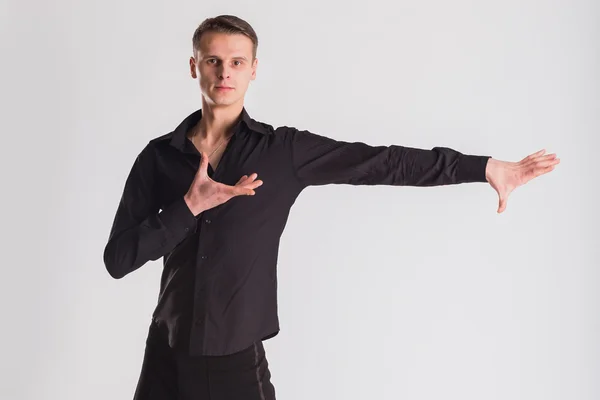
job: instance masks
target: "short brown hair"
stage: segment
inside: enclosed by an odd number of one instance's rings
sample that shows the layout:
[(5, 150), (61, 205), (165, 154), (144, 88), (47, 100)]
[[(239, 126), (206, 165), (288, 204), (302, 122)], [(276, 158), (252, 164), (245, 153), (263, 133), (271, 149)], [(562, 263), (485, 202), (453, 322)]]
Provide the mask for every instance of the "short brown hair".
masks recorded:
[(252, 40), (253, 44), (253, 61), (256, 57), (258, 42), (258, 38), (256, 33), (250, 24), (241, 18), (231, 15), (220, 15), (216, 17), (206, 19), (198, 26), (193, 35), (192, 43), (194, 52), (200, 49), (200, 40), (203, 33), (210, 32), (214, 32), (230, 34), (243, 34)]

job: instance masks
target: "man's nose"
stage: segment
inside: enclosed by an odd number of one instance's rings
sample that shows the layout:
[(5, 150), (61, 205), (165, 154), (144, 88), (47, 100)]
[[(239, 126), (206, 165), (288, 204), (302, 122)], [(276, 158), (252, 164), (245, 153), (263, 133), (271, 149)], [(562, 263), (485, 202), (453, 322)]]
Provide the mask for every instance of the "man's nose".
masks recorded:
[(224, 79), (229, 77), (230, 73), (229, 68), (223, 65), (218, 70), (218, 75), (220, 79)]

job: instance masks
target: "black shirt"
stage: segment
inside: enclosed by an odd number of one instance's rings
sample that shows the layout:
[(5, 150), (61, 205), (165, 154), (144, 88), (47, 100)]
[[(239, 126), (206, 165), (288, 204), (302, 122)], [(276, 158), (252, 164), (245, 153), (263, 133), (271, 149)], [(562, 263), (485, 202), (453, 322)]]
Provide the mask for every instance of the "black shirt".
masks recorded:
[(182, 198), (188, 190), (200, 164), (200, 154), (185, 134), (201, 119), (201, 108), (185, 118), (174, 131), (153, 139), (141, 150), (128, 174), (104, 252), (104, 263), (111, 276), (119, 279), (141, 267), (150, 260), (164, 259), (157, 305), (153, 313), (153, 324), (162, 329), (171, 347), (192, 355), (227, 355), (241, 350), (258, 340), (266, 340), (278, 334), (279, 324), (277, 309), (277, 262), (280, 238), (286, 224), (290, 209), (303, 189), (309, 186), (332, 184), (433, 186), (486, 181), (485, 170), (489, 156), (466, 155), (447, 147), (435, 147), (429, 150), (398, 146), (371, 146), (361, 142), (344, 142), (288, 126), (276, 127), (252, 119), (244, 107), (215, 171), (209, 164), (208, 172), (211, 179), (234, 186), (241, 176), (256, 172), (264, 184), (257, 188), (254, 196), (238, 196), (195, 217)]

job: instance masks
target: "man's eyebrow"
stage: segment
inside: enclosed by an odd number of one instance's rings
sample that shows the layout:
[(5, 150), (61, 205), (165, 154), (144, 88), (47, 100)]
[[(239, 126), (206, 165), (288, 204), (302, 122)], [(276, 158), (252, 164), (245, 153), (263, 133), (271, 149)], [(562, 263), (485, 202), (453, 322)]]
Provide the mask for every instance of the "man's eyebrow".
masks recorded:
[[(221, 58), (215, 55), (207, 55), (202, 58), (215, 58), (220, 60)], [(238, 56), (236, 57), (232, 57), (232, 59), (242, 59), (246, 61), (248, 61), (248, 59), (244, 56)]]

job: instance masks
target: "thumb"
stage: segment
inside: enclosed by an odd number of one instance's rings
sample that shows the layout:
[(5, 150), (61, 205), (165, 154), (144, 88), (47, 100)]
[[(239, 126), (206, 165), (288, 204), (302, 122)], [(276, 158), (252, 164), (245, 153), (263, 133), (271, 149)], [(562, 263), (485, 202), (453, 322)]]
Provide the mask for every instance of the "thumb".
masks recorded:
[(201, 158), (199, 167), (198, 172), (204, 174), (202, 175), (207, 175), (207, 171), (209, 162), (207, 154), (203, 151), (201, 153)]
[(502, 213), (506, 208), (507, 203), (507, 199), (505, 195), (504, 194), (500, 194), (499, 197), (499, 207), (497, 211), (497, 213)]

